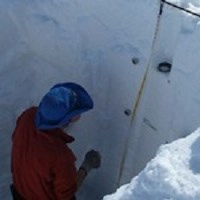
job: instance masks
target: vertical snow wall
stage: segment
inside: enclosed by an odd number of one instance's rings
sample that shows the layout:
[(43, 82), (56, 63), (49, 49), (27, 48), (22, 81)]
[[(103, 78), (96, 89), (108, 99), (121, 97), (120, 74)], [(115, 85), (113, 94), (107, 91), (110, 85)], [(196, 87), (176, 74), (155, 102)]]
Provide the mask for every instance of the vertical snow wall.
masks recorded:
[[(189, 44), (195, 42), (199, 34), (198, 19), (185, 15), (165, 6), (155, 47), (155, 52), (150, 60), (152, 45), (159, 8), (159, 1), (145, 0), (137, 0), (131, 1), (127, 0), (93, 1), (88, 0), (82, 1), (53, 0), (33, 1), (23, 0), (19, 2), (15, 1), (6, 2), (1, 0), (0, 5), (1, 12), (0, 21), (1, 26), (0, 51), (1, 102), (0, 100), (1, 118), (0, 148), (4, 150), (0, 152), (1, 163), (0, 168), (0, 197), (5, 200), (10, 199), (9, 189), (10, 177), (9, 167), (10, 163), (10, 150), (11, 144), (10, 139), (17, 115), (26, 108), (32, 105), (37, 105), (44, 93), (56, 82), (74, 81), (83, 85), (94, 98), (95, 108), (92, 112), (85, 114), (79, 123), (69, 131), (76, 138), (76, 142), (71, 147), (75, 152), (78, 159), (77, 166), (79, 166), (85, 152), (91, 148), (99, 150), (102, 155), (102, 167), (97, 171), (90, 174), (78, 195), (79, 199), (101, 199), (103, 195), (113, 192), (120, 184), (127, 182), (143, 168), (148, 160), (153, 156), (159, 145), (192, 132), (199, 124), (198, 116), (200, 116), (198, 88), (199, 64), (197, 51), (200, 47), (196, 44), (195, 48)], [(131, 124), (131, 116), (125, 115), (124, 111), (129, 108), (132, 112), (147, 66), (150, 61), (150, 68), (134, 121)], [(171, 73), (167, 75), (156, 72), (156, 67), (160, 61), (171, 61), (173, 65)], [(139, 58), (139, 63), (135, 64), (131, 63), (133, 58)]]

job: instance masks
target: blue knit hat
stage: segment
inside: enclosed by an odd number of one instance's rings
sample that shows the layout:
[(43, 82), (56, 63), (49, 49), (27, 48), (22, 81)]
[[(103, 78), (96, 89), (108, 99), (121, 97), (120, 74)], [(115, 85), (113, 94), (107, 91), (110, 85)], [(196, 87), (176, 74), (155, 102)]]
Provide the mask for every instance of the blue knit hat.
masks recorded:
[(85, 89), (79, 85), (75, 83), (60, 83), (62, 84), (57, 84), (53, 87), (50, 90), (42, 99), (39, 105), (36, 116), (36, 126), (38, 129), (45, 130), (49, 129), (60, 128), (68, 123), (72, 117), (79, 115), (93, 108), (93, 102), (91, 98)]

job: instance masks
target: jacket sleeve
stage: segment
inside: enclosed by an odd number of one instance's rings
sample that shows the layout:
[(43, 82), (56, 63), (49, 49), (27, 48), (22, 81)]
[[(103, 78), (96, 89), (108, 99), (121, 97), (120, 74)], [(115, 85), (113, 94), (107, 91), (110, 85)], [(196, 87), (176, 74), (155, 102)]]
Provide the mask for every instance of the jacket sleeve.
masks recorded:
[(54, 191), (57, 198), (57, 200), (71, 200), (74, 198), (76, 191), (76, 179), (77, 173), (75, 165), (75, 160), (73, 156), (70, 152), (62, 152), (56, 159), (56, 161), (53, 174), (54, 174), (54, 178), (53, 182), (54, 186)]

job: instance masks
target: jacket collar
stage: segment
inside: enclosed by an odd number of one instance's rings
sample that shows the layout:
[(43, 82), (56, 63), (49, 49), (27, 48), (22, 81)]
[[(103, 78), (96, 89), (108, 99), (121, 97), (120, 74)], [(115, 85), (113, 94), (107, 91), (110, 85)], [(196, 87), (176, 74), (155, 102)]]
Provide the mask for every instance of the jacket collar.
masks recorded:
[(64, 132), (62, 129), (57, 128), (55, 129), (46, 131), (44, 131), (50, 135), (52, 135), (52, 136), (57, 138), (61, 140), (65, 143), (71, 143), (75, 140), (74, 137), (71, 136)]

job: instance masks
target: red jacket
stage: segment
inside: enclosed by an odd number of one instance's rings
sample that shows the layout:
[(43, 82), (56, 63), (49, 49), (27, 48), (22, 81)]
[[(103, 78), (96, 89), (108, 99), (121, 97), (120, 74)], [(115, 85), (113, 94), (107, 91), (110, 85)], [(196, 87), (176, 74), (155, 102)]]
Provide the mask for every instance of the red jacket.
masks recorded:
[(37, 108), (33, 107), (24, 112), (18, 119), (12, 138), (13, 142), (12, 151), (12, 162), (11, 167), (13, 178), (13, 183), (19, 194), (27, 200), (71, 200), (76, 192), (76, 179), (75, 156), (66, 144), (73, 141), (74, 139), (59, 129), (43, 132), (35, 129), (35, 116)]

